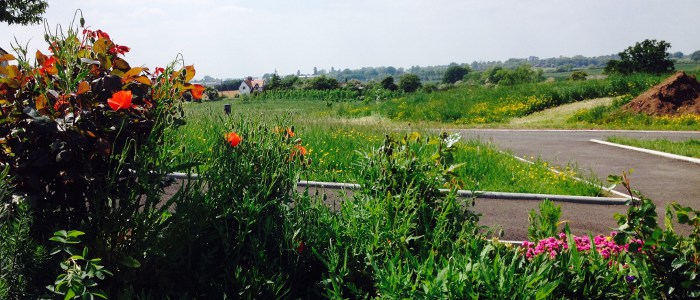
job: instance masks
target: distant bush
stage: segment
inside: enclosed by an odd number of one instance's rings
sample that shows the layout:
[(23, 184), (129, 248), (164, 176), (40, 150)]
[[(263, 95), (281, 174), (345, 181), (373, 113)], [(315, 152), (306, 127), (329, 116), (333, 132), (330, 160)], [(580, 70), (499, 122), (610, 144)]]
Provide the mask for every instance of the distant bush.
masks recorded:
[(422, 85), (420, 79), (417, 75), (413, 74), (403, 74), (399, 79), (398, 87), (401, 90), (408, 93), (414, 92), (419, 89)]
[(574, 81), (582, 81), (587, 79), (588, 74), (584, 71), (577, 70), (579, 71), (573, 71), (569, 78), (569, 80)]

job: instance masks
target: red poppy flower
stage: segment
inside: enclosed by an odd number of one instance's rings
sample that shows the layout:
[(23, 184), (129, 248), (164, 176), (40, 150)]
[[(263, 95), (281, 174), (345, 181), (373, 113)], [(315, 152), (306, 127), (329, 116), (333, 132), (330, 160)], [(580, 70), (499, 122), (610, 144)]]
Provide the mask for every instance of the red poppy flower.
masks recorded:
[(230, 147), (235, 147), (239, 145), (241, 143), (242, 139), (242, 137), (236, 133), (234, 132), (232, 132), (225, 135), (225, 137), (226, 141), (232, 146)]
[(164, 72), (164, 68), (160, 67), (156, 67), (155, 69), (154, 76), (158, 76), (158, 75), (163, 73)]
[(302, 241), (300, 241), (298, 245), (296, 250), (297, 250), (298, 253), (302, 253), (304, 251), (305, 247), (305, 243)]
[(120, 91), (113, 94), (112, 98), (108, 99), (108, 104), (112, 109), (116, 111), (123, 108), (127, 109), (131, 106), (132, 96), (132, 92), (130, 91)]
[(56, 64), (57, 60), (55, 56), (52, 56), (48, 58), (43, 61), (42, 66), (38, 71), (42, 75), (48, 74), (53, 75), (57, 74), (57, 69), (55, 66), (55, 62)]

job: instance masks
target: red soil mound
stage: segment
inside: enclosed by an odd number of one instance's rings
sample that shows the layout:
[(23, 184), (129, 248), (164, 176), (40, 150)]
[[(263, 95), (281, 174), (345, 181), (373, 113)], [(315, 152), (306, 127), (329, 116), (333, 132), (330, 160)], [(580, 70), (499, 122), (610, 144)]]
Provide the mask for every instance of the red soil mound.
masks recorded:
[(633, 111), (657, 116), (666, 115), (695, 114), (700, 115), (700, 84), (694, 76), (688, 75), (683, 72), (678, 72), (661, 83), (653, 87), (634, 99), (623, 107), (624, 110)]

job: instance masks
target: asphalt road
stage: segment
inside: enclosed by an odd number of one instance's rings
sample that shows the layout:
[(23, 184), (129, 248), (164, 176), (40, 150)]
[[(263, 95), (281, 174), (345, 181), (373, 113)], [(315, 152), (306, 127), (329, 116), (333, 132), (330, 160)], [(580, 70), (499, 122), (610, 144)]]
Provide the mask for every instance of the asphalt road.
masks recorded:
[[(674, 140), (681, 140), (691, 138), (700, 139), (700, 132), (605, 131), (523, 130), (483, 130), (474, 129), (460, 131), (464, 139), (475, 138), (495, 143), (502, 149), (511, 151), (514, 155), (526, 158), (538, 157), (555, 165), (564, 166), (575, 163), (583, 172), (591, 173), (607, 185), (606, 179), (609, 174), (620, 175), (624, 172), (634, 170), (629, 177), (633, 189), (639, 190), (645, 196), (654, 200), (657, 206), (657, 214), (663, 216), (665, 206), (674, 201), (700, 210), (700, 165), (692, 163), (590, 142), (590, 139), (604, 140), (609, 136), (621, 136), (651, 139), (662, 138)], [(482, 223), (489, 226), (501, 226), (505, 232), (504, 239), (521, 240), (527, 236), (527, 213), (538, 205), (537, 201), (477, 200), (475, 209), (483, 214)], [(613, 218), (614, 213), (625, 213), (627, 207), (562, 203), (563, 220), (567, 220), (575, 233), (607, 233), (613, 228), (617, 226)], [(615, 190), (624, 191), (621, 186)]]

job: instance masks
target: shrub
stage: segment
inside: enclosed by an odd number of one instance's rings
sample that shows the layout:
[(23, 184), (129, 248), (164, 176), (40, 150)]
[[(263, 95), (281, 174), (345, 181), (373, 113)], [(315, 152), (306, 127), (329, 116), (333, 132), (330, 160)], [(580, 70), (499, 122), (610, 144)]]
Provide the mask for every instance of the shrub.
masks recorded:
[[(159, 219), (168, 206), (159, 205), (162, 187), (162, 174), (172, 170), (165, 157), (161, 157), (163, 132), (182, 124), (181, 94), (187, 92), (199, 99), (204, 90), (202, 86), (188, 84), (196, 73), (192, 65), (175, 70), (175, 64), (162, 68), (131, 67), (123, 57), (130, 49), (123, 45), (116, 44), (108, 34), (100, 30), (93, 31), (84, 27), (82, 17), (79, 25), (69, 27), (66, 33), (46, 34), (45, 39), (50, 44), (48, 56), (37, 50), (35, 65), (26, 59), (27, 50), (17, 47), (17, 65), (0, 66), (0, 73), (5, 75), (0, 81), (0, 148), (0, 161), (9, 168), (15, 192), (27, 201), (34, 218), (29, 235), (37, 241), (46, 241), (53, 232), (65, 228), (77, 229), (86, 232), (85, 244), (99, 253), (111, 270), (119, 271), (125, 268), (124, 261), (135, 261), (134, 256), (143, 256), (149, 243), (158, 236)], [(43, 290), (45, 283), (38, 280), (31, 283), (35, 290)], [(14, 60), (15, 56), (5, 56), (4, 59)]]
[(575, 71), (570, 75), (569, 80), (574, 81), (579, 81), (586, 80), (588, 75), (585, 71), (582, 71), (578, 70), (580, 71)]
[(419, 89), (422, 85), (420, 79), (417, 75), (413, 74), (403, 74), (399, 79), (398, 88), (405, 92), (410, 93), (415, 91)]

